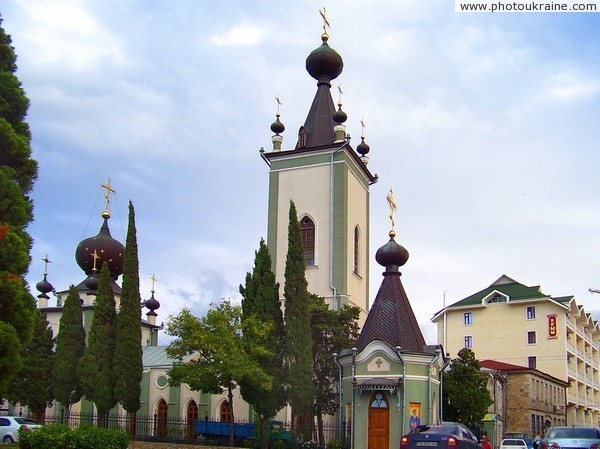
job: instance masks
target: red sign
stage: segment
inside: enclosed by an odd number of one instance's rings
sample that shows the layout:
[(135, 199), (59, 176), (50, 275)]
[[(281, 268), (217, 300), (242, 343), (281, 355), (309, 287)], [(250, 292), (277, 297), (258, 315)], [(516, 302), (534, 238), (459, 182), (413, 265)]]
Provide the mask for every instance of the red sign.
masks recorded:
[(549, 314), (548, 316), (547, 314), (548, 320), (548, 339), (557, 339), (558, 337), (557, 324), (557, 315), (555, 314)]

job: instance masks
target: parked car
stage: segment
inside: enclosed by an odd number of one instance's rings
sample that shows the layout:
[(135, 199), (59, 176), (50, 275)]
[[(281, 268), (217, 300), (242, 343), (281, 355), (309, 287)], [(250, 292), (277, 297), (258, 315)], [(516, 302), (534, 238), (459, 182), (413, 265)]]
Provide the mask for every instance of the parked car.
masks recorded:
[(528, 449), (528, 447), (527, 443), (524, 439), (512, 438), (507, 438), (502, 440), (500, 447), (500, 449)]
[(22, 427), (26, 430), (30, 430), (38, 428), (43, 426), (30, 419), (17, 416), (0, 416), (0, 440), (4, 443), (14, 443), (18, 441), (18, 430)]
[(413, 430), (401, 438), (400, 449), (483, 449), (477, 438), (464, 424), (445, 422), (437, 425), (424, 425), (418, 426)]
[(548, 429), (540, 447), (542, 449), (600, 449), (600, 432), (597, 427), (571, 426), (558, 426)]

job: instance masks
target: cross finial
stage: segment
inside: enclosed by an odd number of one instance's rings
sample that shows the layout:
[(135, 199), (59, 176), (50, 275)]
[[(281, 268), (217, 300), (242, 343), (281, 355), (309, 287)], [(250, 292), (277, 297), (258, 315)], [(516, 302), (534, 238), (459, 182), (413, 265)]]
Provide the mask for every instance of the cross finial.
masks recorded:
[(48, 273), (47, 274), (47, 269), (48, 263), (52, 263), (51, 262), (48, 258), (48, 255), (46, 253), (45, 258), (40, 259), (45, 262), (44, 269), (44, 273), (42, 274), (47, 275)]
[(361, 125), (361, 138), (365, 139), (363, 138), (365, 137), (364, 132), (365, 127), (366, 127), (364, 123), (364, 119), (362, 117), (360, 121)]
[(326, 29), (328, 27), (330, 27), (330, 25), (327, 19), (325, 6), (322, 10), (319, 10), (319, 12), (323, 20), (323, 35), (324, 37), (328, 37), (328, 35)]
[(339, 103), (341, 106), (342, 102), (342, 97), (343, 93), (341, 83), (337, 85), (337, 86), (339, 93)]
[(105, 209), (101, 215), (105, 218), (110, 218), (109, 206), (110, 202), (110, 193), (111, 193), (115, 194), (116, 192), (111, 186), (110, 182), (110, 178), (108, 178), (107, 183), (101, 184), (101, 188), (105, 189)]
[(150, 278), (152, 282), (152, 286), (151, 291), (153, 293), (155, 293), (155, 283), (157, 280), (157, 279), (153, 273), (152, 276)]
[(101, 258), (100, 254), (99, 256), (96, 249), (94, 249), (94, 252), (89, 254), (93, 257), (93, 266), (92, 270), (94, 271), (98, 271), (96, 266), (97, 260)]
[(276, 115), (279, 116), (280, 116), (280, 107), (282, 104), (279, 97), (279, 93), (275, 98), (277, 103), (277, 111)]
[(391, 227), (390, 236), (392, 233), (395, 235), (394, 227), (395, 225), (394, 218), (394, 214), (397, 208), (396, 204), (394, 200), (393, 193), (392, 189), (390, 187), (390, 190), (386, 198), (389, 205), (390, 213)]

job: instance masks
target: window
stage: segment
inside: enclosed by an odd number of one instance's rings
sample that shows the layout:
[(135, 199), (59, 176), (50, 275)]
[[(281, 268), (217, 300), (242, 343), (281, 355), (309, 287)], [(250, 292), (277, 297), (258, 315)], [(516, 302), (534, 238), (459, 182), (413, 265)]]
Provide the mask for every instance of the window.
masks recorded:
[(527, 343), (530, 344), (536, 344), (536, 332), (534, 331), (528, 331), (527, 334)]
[(464, 339), (464, 347), (467, 348), (472, 348), (473, 346), (473, 337), (471, 336), (465, 336)]
[(304, 216), (301, 220), (300, 225), (301, 230), (301, 234), (303, 245), (305, 265), (310, 266), (315, 265), (315, 227), (314, 223), (308, 216)]
[(531, 320), (536, 318), (535, 310), (535, 306), (528, 306), (526, 310), (526, 315), (528, 320)]
[(531, 369), (536, 369), (536, 357), (534, 356), (529, 356), (528, 359), (528, 367)]
[(232, 418), (231, 413), (229, 402), (226, 400), (221, 403), (220, 410), (220, 421), (223, 422), (232, 422)]
[(473, 324), (473, 321), (472, 312), (465, 312), (464, 315), (464, 323), (465, 325), (469, 325)]
[(157, 418), (156, 425), (156, 435), (160, 437), (164, 437), (166, 433), (167, 422), (168, 410), (168, 406), (166, 401), (161, 398), (158, 403), (157, 408), (156, 414)]
[(488, 303), (495, 303), (506, 302), (507, 300), (508, 299), (504, 296), (499, 294), (495, 294), (495, 295), (490, 298), (489, 297)]
[(354, 273), (358, 274), (359, 272), (359, 243), (360, 241), (359, 236), (360, 238), (359, 229), (357, 225), (354, 230)]

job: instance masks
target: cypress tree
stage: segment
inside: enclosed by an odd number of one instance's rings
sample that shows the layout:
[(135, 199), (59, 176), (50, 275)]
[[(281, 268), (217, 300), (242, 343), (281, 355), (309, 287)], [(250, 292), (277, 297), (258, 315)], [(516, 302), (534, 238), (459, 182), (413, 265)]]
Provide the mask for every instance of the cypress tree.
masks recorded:
[(25, 121), (29, 102), (15, 73), (17, 69), (16, 57), (11, 38), (1, 26), (2, 19), (0, 16), (0, 193), (0, 274), (0, 369), (2, 373), (0, 377), (0, 397), (5, 397), (10, 383), (22, 366), (21, 349), (28, 344), (32, 336), (35, 320), (35, 300), (29, 292), (24, 276), (28, 269), (30, 260), (31, 238), (24, 229), (33, 218), (32, 212), (33, 206), (28, 194), (31, 190), (37, 175), (37, 162), (31, 158), (30, 141), (31, 137), (28, 125)]
[(114, 394), (113, 365), (113, 358), (115, 349), (116, 331), (116, 304), (112, 287), (110, 273), (106, 260), (101, 269), (93, 316), (85, 352), (79, 363), (78, 369), (83, 395), (95, 403), (101, 428), (106, 425), (106, 416), (110, 409), (116, 405)]
[(254, 382), (240, 380), (241, 394), (245, 401), (252, 405), (260, 420), (263, 449), (268, 447), (269, 435), (268, 423), (285, 404), (286, 400), (284, 388), (283, 363), (283, 342), (284, 330), (283, 317), (279, 295), (279, 285), (275, 280), (275, 276), (271, 269), (271, 257), (265, 241), (261, 239), (259, 249), (255, 253), (254, 267), (252, 273), (246, 273), (245, 286), (240, 286), (240, 292), (242, 296), (242, 321), (248, 320), (252, 317), (262, 323), (269, 325), (269, 331), (262, 342), (254, 342), (248, 335), (244, 335), (245, 345), (251, 345), (262, 344), (270, 353), (259, 356), (256, 360), (265, 371), (272, 379), (271, 388), (266, 390)]
[(54, 360), (54, 345), (53, 332), (44, 313), (36, 308), (35, 314), (36, 318), (34, 331), (32, 339), (22, 352), (23, 367), (10, 387), (10, 393), (8, 397), (11, 402), (27, 406), (31, 411), (35, 421), (44, 422), (45, 408), (52, 402), (53, 396), (51, 387), (52, 379), (52, 371)]
[(305, 267), (304, 254), (300, 227), (294, 202), (290, 200), (288, 235), (288, 249), (285, 270), (285, 285), (284, 289), (285, 305), (285, 360), (288, 377), (287, 381), (289, 402), (292, 408), (292, 432), (294, 437), (298, 427), (301, 417), (312, 416), (314, 392), (312, 364), (312, 346), (310, 312), (310, 297), (305, 276)]
[(85, 349), (85, 331), (83, 326), (81, 302), (76, 288), (71, 284), (59, 323), (59, 329), (56, 339), (56, 345), (53, 369), (52, 387), (54, 392), (54, 397), (66, 408), (67, 420), (71, 405), (79, 401), (82, 396), (82, 392), (78, 374), (76, 369)]
[(122, 290), (120, 302), (120, 309), (117, 319), (116, 345), (113, 364), (115, 387), (114, 391), (115, 397), (129, 414), (130, 422), (129, 432), (135, 435), (135, 417), (140, 405), (142, 371), (141, 320), (141, 298), (139, 288), (139, 271), (138, 252), (135, 221), (135, 212), (131, 200), (129, 206), (128, 229), (127, 233), (123, 266), (123, 273)]

